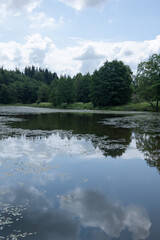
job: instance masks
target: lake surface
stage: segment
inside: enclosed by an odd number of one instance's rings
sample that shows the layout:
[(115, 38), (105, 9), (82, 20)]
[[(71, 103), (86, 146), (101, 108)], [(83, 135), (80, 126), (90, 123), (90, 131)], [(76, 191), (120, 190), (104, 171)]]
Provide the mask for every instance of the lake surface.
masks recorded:
[(0, 107), (0, 239), (57, 240), (138, 240), (142, 239), (151, 240), (159, 240), (160, 232), (160, 115), (151, 113), (121, 113), (112, 112), (108, 113), (87, 111), (83, 112), (65, 111), (24, 107)]

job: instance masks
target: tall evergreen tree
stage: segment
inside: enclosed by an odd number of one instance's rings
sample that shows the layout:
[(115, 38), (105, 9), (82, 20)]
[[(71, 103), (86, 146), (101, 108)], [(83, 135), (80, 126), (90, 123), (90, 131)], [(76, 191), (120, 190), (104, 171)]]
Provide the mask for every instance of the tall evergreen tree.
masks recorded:
[(90, 96), (90, 78), (91, 78), (89, 73), (85, 75), (83, 75), (80, 73), (78, 73), (74, 78), (75, 85), (76, 91), (76, 96), (77, 102), (82, 102), (86, 103), (90, 101), (89, 94)]

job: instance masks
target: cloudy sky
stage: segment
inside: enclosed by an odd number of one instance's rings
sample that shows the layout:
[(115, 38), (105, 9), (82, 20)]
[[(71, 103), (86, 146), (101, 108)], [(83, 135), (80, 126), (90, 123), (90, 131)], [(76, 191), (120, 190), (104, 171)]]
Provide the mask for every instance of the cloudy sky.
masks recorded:
[(107, 60), (119, 59), (123, 61), (127, 64), (135, 71), (138, 63), (147, 59), (152, 53), (160, 53), (160, 31), (159, 27), (160, 19), (159, 8), (160, 10), (160, 4), (159, 0), (0, 0), (0, 66), (9, 69), (13, 69), (16, 67), (22, 69), (26, 66), (31, 65), (47, 68), (60, 74), (68, 74), (73, 75), (79, 72), (85, 73), (89, 72), (91, 73), (100, 66)]

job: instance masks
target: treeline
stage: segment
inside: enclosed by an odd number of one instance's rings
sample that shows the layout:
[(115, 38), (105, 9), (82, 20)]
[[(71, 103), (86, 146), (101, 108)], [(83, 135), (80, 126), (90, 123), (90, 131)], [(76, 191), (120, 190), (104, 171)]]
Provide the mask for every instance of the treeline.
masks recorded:
[(24, 71), (25, 72), (22, 72), (17, 69), (15, 71), (11, 71), (5, 70), (2, 67), (0, 70), (0, 103), (4, 104), (13, 103), (24, 103), (24, 104), (36, 102), (38, 99), (43, 101), (47, 101), (48, 99), (49, 90), (49, 86), (53, 80), (57, 78), (57, 77), (56, 73), (52, 73), (47, 70), (37, 69), (33, 66), (31, 67), (26, 67)]
[(33, 66), (25, 67), (24, 72), (17, 69), (13, 71), (5, 70), (4, 71), (3, 66), (0, 70), (0, 103), (4, 104), (15, 103), (21, 103), (28, 104), (26, 103), (45, 102), (51, 102), (55, 106), (60, 106), (63, 102), (68, 104), (76, 102), (92, 102), (94, 106), (102, 107), (105, 106), (112, 106), (125, 104), (131, 99), (132, 91), (132, 73), (130, 68), (121, 61), (113, 60), (115, 61), (109, 62), (107, 60), (99, 70), (95, 70), (93, 74), (87, 74), (83, 75), (80, 73), (73, 77), (65, 75), (58, 77), (56, 73), (52, 73), (47, 69), (36, 68)]

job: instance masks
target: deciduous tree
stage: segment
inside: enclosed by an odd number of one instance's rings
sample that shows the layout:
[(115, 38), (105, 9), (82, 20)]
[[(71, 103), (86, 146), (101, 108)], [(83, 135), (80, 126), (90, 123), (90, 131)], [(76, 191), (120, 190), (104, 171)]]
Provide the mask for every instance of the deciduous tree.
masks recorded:
[[(141, 62), (138, 66), (136, 78), (135, 77), (137, 87), (137, 91), (141, 98), (142, 98), (150, 103), (154, 110), (158, 111), (158, 106), (160, 98), (160, 54), (153, 54), (148, 60), (148, 61)], [(153, 101), (156, 101), (156, 107), (153, 102)]]

